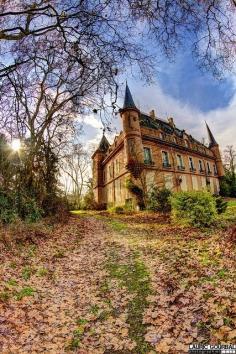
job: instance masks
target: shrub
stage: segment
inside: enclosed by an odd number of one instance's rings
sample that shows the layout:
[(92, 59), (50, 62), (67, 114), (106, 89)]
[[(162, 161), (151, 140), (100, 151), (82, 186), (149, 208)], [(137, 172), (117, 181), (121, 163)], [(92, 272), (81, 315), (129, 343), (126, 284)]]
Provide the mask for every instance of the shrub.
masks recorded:
[(141, 188), (135, 184), (133, 182), (131, 179), (127, 179), (126, 182), (126, 187), (136, 198), (137, 203), (141, 210), (144, 209), (145, 206), (144, 201), (144, 193), (142, 189), (143, 188)]
[(113, 213), (122, 214), (126, 211), (125, 210), (123, 206), (116, 206), (109, 208), (108, 211)]
[(220, 214), (224, 213), (226, 211), (228, 203), (220, 196), (218, 195), (214, 195), (216, 204), (217, 213)]
[(17, 216), (17, 212), (15, 208), (14, 201), (14, 197), (13, 199), (12, 195), (8, 194), (1, 190), (0, 191), (0, 222), (5, 223), (10, 223), (16, 220)]
[(0, 222), (7, 224), (14, 222), (18, 218), (19, 218), (28, 222), (34, 222), (40, 219), (42, 214), (42, 210), (38, 206), (35, 199), (26, 195), (26, 194), (21, 191), (16, 192), (0, 190)]
[(22, 195), (19, 197), (21, 198), (16, 198), (16, 202), (18, 215), (22, 220), (26, 220), (28, 222), (35, 222), (41, 219), (43, 211), (39, 207), (37, 204), (35, 199), (34, 198)]
[(170, 212), (171, 208), (170, 198), (171, 194), (171, 192), (169, 189), (165, 188), (154, 188), (149, 194), (147, 204), (147, 209), (151, 210), (165, 213)]
[(192, 191), (194, 192), (180, 192), (176, 193), (171, 197), (172, 215), (174, 219), (184, 221), (193, 226), (200, 227), (205, 227), (211, 225), (215, 219), (217, 214), (216, 207), (216, 202), (214, 197), (208, 192)]

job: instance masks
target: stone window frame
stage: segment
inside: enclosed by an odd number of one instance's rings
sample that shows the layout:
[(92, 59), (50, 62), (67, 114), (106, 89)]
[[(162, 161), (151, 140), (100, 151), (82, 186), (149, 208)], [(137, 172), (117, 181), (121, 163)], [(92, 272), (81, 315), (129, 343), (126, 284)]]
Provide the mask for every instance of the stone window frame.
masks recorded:
[[(171, 167), (169, 152), (165, 150), (161, 150), (162, 159), (162, 163), (163, 167)], [(167, 156), (167, 160), (164, 160), (163, 156), (165, 155), (163, 154), (167, 154), (164, 156)]]
[[(148, 164), (148, 162), (151, 163), (153, 162), (153, 157), (152, 150), (150, 146), (143, 146), (144, 160), (144, 162), (147, 161)], [(144, 150), (147, 149), (148, 149), (150, 153), (150, 159), (146, 160), (145, 161), (145, 155)]]
[(194, 160), (193, 156), (189, 156), (188, 158), (189, 162), (189, 167), (190, 171), (195, 171), (195, 167)]
[[(183, 160), (183, 155), (179, 153), (176, 153), (177, 167), (180, 168), (184, 168), (185, 167), (184, 158)], [(177, 158), (180, 157), (180, 159)], [(179, 163), (180, 161), (180, 165)]]
[(201, 159), (198, 160), (199, 171), (202, 172), (204, 171), (204, 161)]
[(207, 173), (210, 174), (212, 173), (211, 166), (210, 162), (208, 161), (206, 162), (207, 168)]

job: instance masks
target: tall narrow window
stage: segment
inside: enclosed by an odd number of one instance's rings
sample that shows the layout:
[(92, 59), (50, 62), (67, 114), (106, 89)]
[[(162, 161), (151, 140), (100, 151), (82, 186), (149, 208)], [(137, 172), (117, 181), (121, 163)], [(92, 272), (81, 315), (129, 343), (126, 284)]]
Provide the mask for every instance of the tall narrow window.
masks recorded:
[(178, 154), (177, 155), (177, 165), (178, 169), (184, 169), (184, 165), (182, 155)]
[(151, 150), (150, 148), (146, 147), (144, 147), (144, 163), (146, 164), (150, 164), (152, 163)]
[(129, 152), (131, 155), (135, 155), (135, 143), (134, 139), (128, 139), (128, 146)]
[(165, 167), (170, 167), (169, 156), (167, 152), (166, 151), (162, 151), (162, 155), (163, 165)]
[(216, 176), (217, 174), (217, 169), (216, 164), (213, 165), (214, 173)]
[(191, 171), (194, 171), (195, 170), (194, 166), (194, 162), (192, 157), (189, 157), (189, 166)]
[(203, 163), (202, 160), (199, 160), (199, 171), (202, 172), (204, 171), (203, 167)]
[(207, 173), (210, 174), (211, 174), (211, 171), (210, 164), (211, 163), (207, 162)]

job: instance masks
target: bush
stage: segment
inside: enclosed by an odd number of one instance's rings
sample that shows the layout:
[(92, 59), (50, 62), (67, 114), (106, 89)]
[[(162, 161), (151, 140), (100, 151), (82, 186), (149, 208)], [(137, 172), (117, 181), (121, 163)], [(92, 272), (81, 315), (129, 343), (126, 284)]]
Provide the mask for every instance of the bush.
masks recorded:
[(108, 211), (113, 213), (122, 214), (126, 211), (125, 210), (123, 206), (116, 206), (109, 208)]
[(5, 223), (10, 223), (16, 220), (17, 216), (17, 212), (15, 208), (14, 202), (14, 198), (10, 195), (1, 190), (0, 191), (0, 222)]
[(136, 198), (137, 205), (139, 206), (141, 210), (143, 210), (145, 206), (144, 201), (144, 193), (142, 189), (143, 188), (141, 188), (135, 184), (133, 182), (131, 179), (127, 179), (126, 182), (126, 187)]
[(169, 189), (165, 188), (159, 189), (161, 188), (154, 188), (149, 194), (147, 204), (147, 209), (150, 210), (166, 213), (171, 211), (171, 205), (170, 200), (171, 192)]
[(216, 204), (217, 213), (220, 214), (224, 213), (226, 211), (228, 203), (220, 196), (218, 195), (214, 195)]
[(216, 208), (216, 202), (214, 197), (208, 192), (192, 191), (194, 192), (182, 192), (176, 193), (171, 197), (172, 215), (174, 219), (184, 221), (193, 226), (200, 227), (204, 227), (209, 226), (213, 223), (216, 218), (217, 213)]
[(42, 210), (38, 206), (35, 199), (26, 195), (22, 192), (14, 193), (10, 191), (6, 192), (0, 189), (0, 221), (5, 224), (13, 223), (17, 218), (19, 218), (28, 222), (33, 222), (37, 221), (41, 218), (42, 214)]
[(21, 219), (26, 221), (29, 222), (35, 222), (41, 219), (43, 211), (42, 210), (37, 204), (35, 199), (27, 196), (21, 195), (20, 197), (16, 195), (16, 204), (18, 215)]

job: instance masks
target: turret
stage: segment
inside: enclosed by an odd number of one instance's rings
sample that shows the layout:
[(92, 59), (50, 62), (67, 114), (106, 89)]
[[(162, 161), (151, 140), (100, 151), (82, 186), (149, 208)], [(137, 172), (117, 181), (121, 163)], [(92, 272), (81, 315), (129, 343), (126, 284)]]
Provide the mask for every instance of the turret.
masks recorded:
[(135, 161), (143, 163), (143, 149), (139, 119), (140, 113), (139, 109), (135, 105), (131, 93), (127, 84), (126, 85), (124, 103), (123, 107), (120, 111), (121, 116), (123, 125), (124, 139), (125, 152), (126, 160), (126, 164), (130, 164), (130, 161)]
[(108, 141), (104, 134), (101, 140), (97, 149), (92, 156), (93, 162), (93, 182), (94, 196), (95, 200), (98, 204), (102, 204), (103, 202), (102, 198), (103, 178), (103, 172), (102, 163), (105, 157), (105, 155), (110, 146)]
[(217, 170), (219, 177), (223, 177), (225, 174), (223, 165), (219, 148), (219, 144), (216, 141), (207, 123), (206, 124), (207, 131), (208, 133), (209, 143), (209, 147), (210, 149), (213, 153), (216, 159), (216, 164)]

